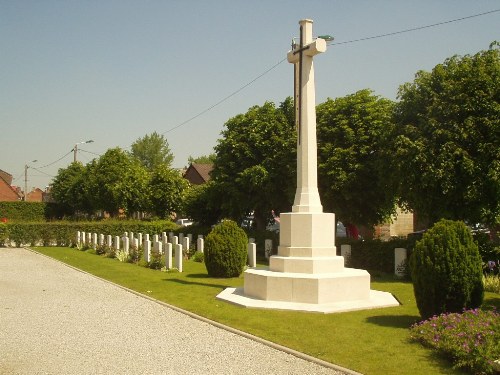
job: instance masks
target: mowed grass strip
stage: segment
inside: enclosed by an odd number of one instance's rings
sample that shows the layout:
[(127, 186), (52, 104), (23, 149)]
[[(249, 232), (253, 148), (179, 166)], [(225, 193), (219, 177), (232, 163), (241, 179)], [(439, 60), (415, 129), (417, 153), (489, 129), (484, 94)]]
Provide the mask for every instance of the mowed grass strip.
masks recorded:
[[(166, 273), (69, 248), (43, 247), (34, 250), (77, 268), (159, 300), (215, 321), (329, 362), (366, 374), (463, 374), (451, 368), (451, 364), (420, 345), (409, 341), (409, 326), (420, 319), (414, 297), (411, 283), (389, 279), (372, 280), (372, 289), (387, 291), (393, 293), (403, 305), (397, 307), (333, 314), (327, 314), (251, 309), (239, 307), (216, 299), (216, 295), (227, 287), (243, 286), (243, 277), (226, 279), (211, 278), (207, 274), (204, 264), (184, 260), (183, 273)], [(486, 302), (500, 305), (498, 295), (487, 293)]]

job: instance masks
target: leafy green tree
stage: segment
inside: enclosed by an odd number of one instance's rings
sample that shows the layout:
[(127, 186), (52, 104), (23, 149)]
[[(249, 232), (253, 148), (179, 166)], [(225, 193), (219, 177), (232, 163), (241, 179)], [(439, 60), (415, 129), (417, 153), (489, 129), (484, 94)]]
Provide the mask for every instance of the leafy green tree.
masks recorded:
[(394, 104), (389, 100), (378, 97), (369, 90), (361, 90), (352, 95), (327, 101), (317, 106), (318, 166), (318, 177), (322, 203), (326, 211), (335, 212), (338, 218), (344, 222), (360, 225), (373, 225), (381, 222), (395, 212), (396, 183), (391, 177), (391, 172), (387, 166), (391, 156), (386, 147), (394, 128), (391, 118)]
[(212, 173), (212, 178), (224, 195), (220, 198), (220, 206), (224, 215), (238, 221), (253, 210), (258, 229), (264, 228), (271, 215), (271, 209), (277, 211), (290, 210), (296, 185), (295, 163), (296, 157), (296, 137), (294, 125), (290, 123), (282, 107), (278, 108), (271, 102), (267, 102), (263, 105), (251, 107), (245, 114), (240, 114), (227, 121), (222, 136), (215, 148), (217, 155)]
[(169, 147), (167, 140), (163, 135), (154, 132), (141, 138), (140, 138), (133, 143), (131, 147), (131, 153), (147, 170), (151, 171), (156, 167), (160, 165), (171, 166), (174, 157)]
[(57, 203), (61, 212), (66, 215), (74, 215), (78, 212), (91, 212), (91, 206), (85, 193), (84, 186), (86, 182), (86, 168), (81, 162), (73, 162), (66, 168), (59, 169), (57, 176), (53, 179), (51, 192), (54, 199)]
[(163, 165), (158, 165), (153, 171), (149, 182), (150, 200), (150, 209), (155, 215), (163, 219), (168, 218), (174, 213), (180, 213), (183, 207), (184, 196), (189, 184), (180, 174), (179, 172)]
[(223, 216), (220, 206), (220, 198), (224, 196), (224, 192), (218, 190), (218, 185), (212, 181), (208, 181), (207, 183), (199, 185), (194, 185), (187, 189), (184, 201), (184, 212), (186, 216), (192, 219), (197, 223), (208, 226), (214, 224)]
[(214, 153), (212, 153), (208, 155), (203, 155), (195, 158), (191, 156), (189, 156), (188, 161), (189, 164), (195, 163), (202, 164), (212, 164), (215, 162), (216, 154)]
[(120, 148), (114, 148), (106, 151), (98, 160), (94, 160), (87, 165), (88, 170), (87, 175), (88, 182), (85, 186), (87, 196), (91, 202), (94, 209), (108, 211), (113, 217), (118, 214), (119, 209), (129, 212), (144, 210), (147, 206), (148, 200), (148, 183), (149, 177), (147, 171), (135, 160)]
[(451, 57), (435, 67), (431, 72), (418, 71), (413, 82), (401, 86), (399, 92), (400, 101), (396, 107), (396, 121), (398, 125), (398, 133), (394, 143), (394, 167), (401, 179), (401, 197), (408, 206), (420, 215), (428, 218), (431, 223), (441, 218), (445, 218), (492, 225), (500, 223), (500, 51), (492, 45), (490, 50), (471, 55)]

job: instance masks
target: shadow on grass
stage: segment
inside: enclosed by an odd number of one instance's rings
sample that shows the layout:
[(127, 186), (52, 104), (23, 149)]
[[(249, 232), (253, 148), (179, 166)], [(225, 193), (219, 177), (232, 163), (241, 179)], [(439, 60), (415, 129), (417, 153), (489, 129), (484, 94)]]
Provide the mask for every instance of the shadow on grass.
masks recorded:
[(375, 316), (369, 317), (365, 320), (369, 323), (374, 324), (381, 326), (397, 328), (408, 328), (415, 323), (421, 320), (420, 316), (414, 315), (381, 315), (379, 316)]
[(500, 296), (498, 297), (486, 297), (484, 300), (482, 308), (483, 307), (494, 307), (498, 310), (500, 310)]
[(163, 281), (172, 282), (184, 285), (197, 285), (201, 286), (208, 287), (223, 289), (227, 288), (229, 286), (222, 284), (216, 284), (207, 282), (195, 281), (189, 281), (185, 279), (179, 279), (174, 278), (170, 279), (163, 279)]

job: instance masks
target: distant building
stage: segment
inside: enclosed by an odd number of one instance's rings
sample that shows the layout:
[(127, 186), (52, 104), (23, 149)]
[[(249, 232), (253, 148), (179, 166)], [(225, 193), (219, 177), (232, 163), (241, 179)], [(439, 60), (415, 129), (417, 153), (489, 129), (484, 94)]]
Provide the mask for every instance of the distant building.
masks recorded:
[(183, 177), (188, 180), (191, 184), (196, 185), (200, 185), (205, 183), (210, 180), (210, 174), (213, 169), (213, 164), (204, 164), (192, 163), (185, 172)]
[(35, 202), (42, 202), (45, 193), (40, 189), (38, 188), (33, 188), (32, 191), (27, 194), (26, 201)]
[(0, 201), (17, 201), (21, 199), (21, 195), (11, 186), (12, 180), (12, 175), (0, 169)]
[(383, 224), (378, 225), (374, 227), (374, 237), (379, 238), (383, 240), (388, 240), (394, 237), (406, 237), (410, 233), (414, 232), (414, 216), (412, 212), (405, 211), (398, 207), (395, 216), (393, 216), (391, 221)]

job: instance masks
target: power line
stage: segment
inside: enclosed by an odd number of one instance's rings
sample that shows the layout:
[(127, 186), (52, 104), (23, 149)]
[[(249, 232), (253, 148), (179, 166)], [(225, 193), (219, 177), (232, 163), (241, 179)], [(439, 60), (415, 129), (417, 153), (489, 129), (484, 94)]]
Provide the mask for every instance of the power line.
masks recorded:
[(41, 173), (46, 176), (50, 177), (54, 178), (52, 177), (56, 177), (55, 176), (48, 174), (34, 167), (29, 167), (34, 170), (35, 170), (40, 173)]
[(447, 24), (473, 18), (482, 16), (500, 11), (500, 9), (490, 11), (473, 15), (450, 20), (428, 25), (422, 26), (384, 34), (356, 39), (343, 42), (333, 43), (327, 44), (330, 46), (334, 46), (353, 43), (369, 40), (391, 36), (425, 29)]
[[(490, 11), (441, 22), (433, 24), (422, 26), (412, 28), (389, 33), (372, 36), (341, 42), (327, 44), (330, 46), (335, 46), (354, 43), (369, 40), (392, 36), (405, 33), (416, 31), (465, 20), (490, 14), (497, 12), (500, 12), (500, 9), (496, 9)], [(222, 99), (192, 117), (160, 134), (163, 135), (181, 127), (208, 112), (223, 103), (243, 90), (273, 70), (285, 61), (288, 58), (284, 58), (274, 65), (250, 81)]]
[[(53, 162), (37, 168), (40, 169), (48, 167), (58, 162), (67, 156), (74, 151), (73, 150), (73, 149), (55, 161)], [(36, 169), (32, 166), (29, 167), (34, 169)]]

